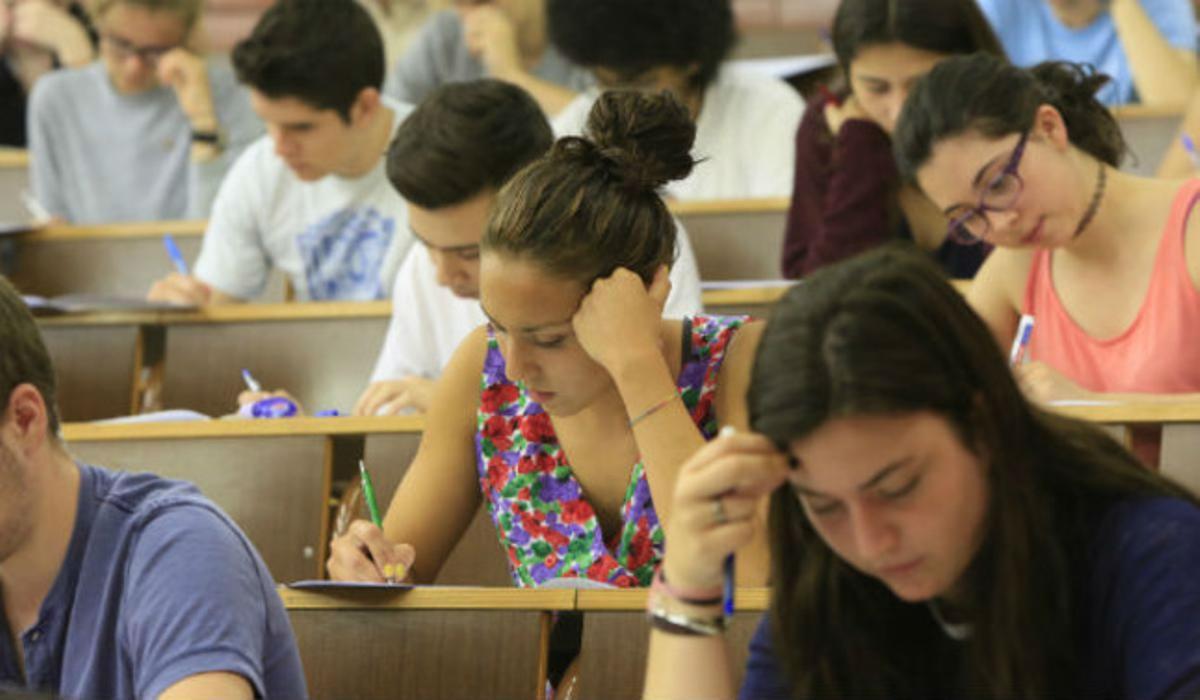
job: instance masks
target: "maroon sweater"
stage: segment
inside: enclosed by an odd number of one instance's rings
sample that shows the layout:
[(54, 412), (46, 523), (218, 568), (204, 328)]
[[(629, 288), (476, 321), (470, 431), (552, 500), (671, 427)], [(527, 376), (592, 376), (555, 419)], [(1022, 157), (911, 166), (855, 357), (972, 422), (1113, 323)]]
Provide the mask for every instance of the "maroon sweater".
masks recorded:
[[(796, 159), (793, 195), (788, 215), (783, 254), (782, 271), (786, 278), (799, 278), (823, 266), (848, 258), (896, 238), (911, 239), (911, 234), (898, 205), (896, 194), (901, 184), (888, 135), (872, 121), (848, 119), (835, 136), (831, 134), (825, 115), (825, 101), (812, 101), (806, 111), (796, 135)], [(934, 255), (952, 277), (971, 278), (988, 252), (987, 246), (962, 246), (948, 240)]]

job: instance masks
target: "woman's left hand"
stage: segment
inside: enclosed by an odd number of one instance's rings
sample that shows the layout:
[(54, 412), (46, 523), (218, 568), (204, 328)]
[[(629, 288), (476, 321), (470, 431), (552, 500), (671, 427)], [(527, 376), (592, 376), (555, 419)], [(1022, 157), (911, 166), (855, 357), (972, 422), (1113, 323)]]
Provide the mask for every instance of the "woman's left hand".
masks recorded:
[(1096, 394), (1081, 387), (1057, 370), (1043, 362), (1035, 361), (1017, 365), (1014, 369), (1019, 385), (1030, 400), (1041, 403), (1066, 400), (1085, 400), (1098, 398)]
[(611, 276), (596, 280), (591, 290), (583, 299), (572, 320), (573, 328), (579, 343), (590, 356), (615, 375), (629, 365), (655, 353), (661, 354), (660, 320), (670, 288), (668, 268), (664, 265), (659, 268), (648, 289), (637, 274), (625, 268), (618, 268)]

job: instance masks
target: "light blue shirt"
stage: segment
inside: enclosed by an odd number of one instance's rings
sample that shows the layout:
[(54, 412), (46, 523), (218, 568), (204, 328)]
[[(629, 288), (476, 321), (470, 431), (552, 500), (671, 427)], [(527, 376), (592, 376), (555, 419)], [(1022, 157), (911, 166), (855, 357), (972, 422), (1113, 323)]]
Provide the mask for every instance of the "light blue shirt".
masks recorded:
[[(1138, 101), (1130, 64), (1110, 13), (1104, 10), (1088, 27), (1070, 28), (1060, 23), (1047, 0), (978, 0), (979, 5), (991, 23), (1011, 61), (1022, 67), (1031, 66), (1046, 60), (1060, 60), (1090, 64), (1113, 80), (1098, 93), (1098, 98), (1108, 106)], [(1197, 49), (1197, 23), (1191, 0), (1138, 0), (1154, 24), (1172, 46), (1193, 51)]]

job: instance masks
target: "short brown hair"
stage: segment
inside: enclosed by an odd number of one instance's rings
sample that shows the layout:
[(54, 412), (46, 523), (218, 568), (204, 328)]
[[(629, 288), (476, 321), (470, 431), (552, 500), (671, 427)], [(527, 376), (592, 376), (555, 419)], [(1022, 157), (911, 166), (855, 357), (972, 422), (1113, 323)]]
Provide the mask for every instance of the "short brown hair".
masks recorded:
[(589, 116), (585, 137), (562, 137), (547, 154), (520, 171), (500, 192), (481, 247), (530, 258), (551, 273), (588, 285), (622, 267), (635, 272), (649, 285), (660, 265), (673, 263), (677, 235), (675, 223), (658, 191), (669, 182), (689, 175), (695, 163), (690, 153), (697, 132), (686, 108), (670, 94), (651, 95), (630, 91), (613, 91), (600, 96)]
[(17, 291), (4, 276), (0, 276), (0, 393), (6, 405), (14, 389), (21, 384), (31, 384), (39, 391), (46, 405), (47, 415), (51, 434), (58, 436), (60, 422), (56, 401), (56, 380), (50, 357), (33, 316)]
[(92, 4), (93, 16), (98, 19), (118, 4), (125, 4), (142, 8), (152, 11), (162, 11), (175, 13), (182, 19), (186, 28), (190, 31), (195, 25), (200, 15), (202, 7), (202, 0), (94, 0)]

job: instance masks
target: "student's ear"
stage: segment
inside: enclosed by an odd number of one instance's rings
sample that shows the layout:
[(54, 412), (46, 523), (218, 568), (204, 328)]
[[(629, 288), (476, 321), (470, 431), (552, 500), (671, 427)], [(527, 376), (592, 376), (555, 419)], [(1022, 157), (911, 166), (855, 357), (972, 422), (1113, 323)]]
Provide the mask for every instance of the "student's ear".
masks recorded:
[(1059, 150), (1067, 150), (1070, 146), (1069, 133), (1062, 115), (1057, 108), (1049, 104), (1043, 104), (1036, 110), (1033, 129), (1036, 134)]
[(25, 457), (30, 457), (43, 446), (49, 435), (49, 417), (46, 403), (39, 390), (31, 384), (25, 383), (15, 387), (10, 394), (4, 411), (2, 428), (15, 443)]
[(382, 102), (379, 90), (372, 87), (362, 88), (350, 109), (350, 117), (351, 125), (356, 126), (364, 124), (372, 119), (382, 108)]

